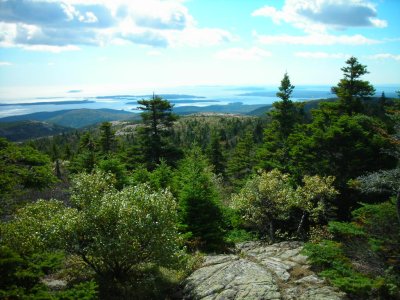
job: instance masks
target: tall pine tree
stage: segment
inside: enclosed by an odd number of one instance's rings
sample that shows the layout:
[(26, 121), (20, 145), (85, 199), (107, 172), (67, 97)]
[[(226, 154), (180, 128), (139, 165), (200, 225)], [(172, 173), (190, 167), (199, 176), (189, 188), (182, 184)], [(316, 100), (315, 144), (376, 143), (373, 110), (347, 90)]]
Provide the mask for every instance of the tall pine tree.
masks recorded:
[(303, 109), (303, 103), (295, 104), (290, 98), (295, 87), (290, 83), (289, 75), (285, 73), (278, 91), (276, 95), (282, 100), (274, 103), (273, 104), (274, 109), (270, 112), (269, 115), (271, 121), (264, 131), (264, 142), (260, 149), (258, 154), (260, 162), (259, 167), (270, 170), (276, 168), (280, 170), (287, 171), (287, 161), (288, 157), (287, 138), (293, 131), (296, 124), (302, 122), (304, 118)]
[(138, 109), (142, 110), (141, 116), (143, 121), (144, 126), (140, 131), (141, 140), (146, 162), (151, 170), (160, 163), (162, 157), (167, 160), (175, 159), (177, 155), (177, 151), (169, 142), (166, 138), (171, 134), (171, 128), (175, 120), (177, 120), (177, 116), (172, 111), (173, 106), (169, 101), (165, 100), (158, 96), (153, 96), (152, 100), (141, 100), (137, 102), (141, 105)]
[(343, 73), (344, 77), (339, 81), (338, 85), (331, 88), (332, 92), (338, 96), (340, 105), (340, 111), (351, 115), (355, 113), (359, 113), (363, 111), (363, 105), (362, 100), (375, 94), (375, 90), (373, 86), (367, 81), (361, 80), (360, 77), (364, 75), (369, 73), (366, 66), (358, 62), (357, 58), (351, 56), (346, 62), (346, 66), (340, 69), (344, 72)]

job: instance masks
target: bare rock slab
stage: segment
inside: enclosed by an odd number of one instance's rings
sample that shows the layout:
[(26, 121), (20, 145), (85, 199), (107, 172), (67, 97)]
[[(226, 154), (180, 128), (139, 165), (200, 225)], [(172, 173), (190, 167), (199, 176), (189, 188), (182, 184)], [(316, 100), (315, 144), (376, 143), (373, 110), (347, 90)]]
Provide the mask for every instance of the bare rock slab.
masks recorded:
[(290, 299), (340, 300), (347, 299), (345, 294), (326, 284), (324, 280), (320, 278), (310, 270), (307, 261), (307, 257), (301, 254), (303, 244), (299, 242), (284, 242), (271, 245), (265, 245), (259, 242), (250, 242), (237, 245), (237, 255), (211, 255), (206, 257), (202, 266), (188, 277), (184, 285), (183, 294), (183, 299), (220, 300), (263, 299), (267, 300)]

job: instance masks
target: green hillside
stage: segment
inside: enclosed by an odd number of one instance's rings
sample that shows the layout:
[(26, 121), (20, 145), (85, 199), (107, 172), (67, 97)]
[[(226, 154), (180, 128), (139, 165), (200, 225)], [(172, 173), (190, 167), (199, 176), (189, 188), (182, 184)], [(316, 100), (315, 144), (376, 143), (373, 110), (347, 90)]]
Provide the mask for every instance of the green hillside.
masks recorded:
[(70, 128), (50, 123), (39, 121), (17, 121), (19, 122), (0, 123), (0, 137), (4, 137), (12, 141), (21, 141), (29, 139), (33, 139), (41, 137), (57, 135), (58, 134), (72, 130), (72, 128)]
[(64, 110), (52, 112), (41, 112), (23, 115), (1, 118), (0, 122), (14, 122), (32, 120), (53, 123), (62, 126), (76, 128), (80, 128), (107, 121), (113, 121), (130, 119), (134, 119), (138, 117), (133, 113), (125, 111), (108, 109), (75, 109), (73, 110)]

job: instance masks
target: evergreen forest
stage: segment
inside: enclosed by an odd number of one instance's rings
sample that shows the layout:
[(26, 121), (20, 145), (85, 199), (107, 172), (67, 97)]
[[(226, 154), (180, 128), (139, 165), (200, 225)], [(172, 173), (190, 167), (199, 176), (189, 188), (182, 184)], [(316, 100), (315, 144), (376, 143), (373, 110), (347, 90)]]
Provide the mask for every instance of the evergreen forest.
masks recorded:
[(121, 121), (104, 122), (95, 126), (17, 143), (0, 137), (0, 299), (177, 299), (182, 282), (200, 265), (204, 256), (209, 253), (230, 253), (236, 243), (256, 240), (268, 244), (289, 240), (305, 242), (304, 251), (315, 271), (332, 285), (346, 293), (350, 299), (400, 299), (400, 90), (397, 98), (372, 97), (376, 91), (372, 84), (364, 79), (369, 70), (353, 56), (344, 62), (341, 79), (331, 89), (337, 98), (317, 101), (317, 105), (292, 100), (292, 93), (296, 88), (288, 73), (284, 74), (271, 109), (261, 117), (236, 114), (214, 114), (208, 113), (179, 116), (173, 113), (173, 104), (157, 95), (138, 101), (141, 120), (129, 122)]

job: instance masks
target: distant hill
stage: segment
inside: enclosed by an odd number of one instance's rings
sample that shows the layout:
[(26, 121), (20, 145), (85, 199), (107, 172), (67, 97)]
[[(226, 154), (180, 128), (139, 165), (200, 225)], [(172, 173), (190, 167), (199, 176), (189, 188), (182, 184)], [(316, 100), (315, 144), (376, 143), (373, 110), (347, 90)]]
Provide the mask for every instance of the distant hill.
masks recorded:
[[(304, 109), (307, 114), (313, 109), (317, 109), (321, 103), (326, 102), (333, 102), (339, 100), (336, 98), (328, 98), (326, 99), (321, 99), (305, 101), (305, 104)], [(366, 109), (368, 110), (372, 110), (376, 109), (377, 106), (379, 101), (380, 101), (380, 97), (371, 97), (366, 100), (364, 100), (364, 104)], [(272, 108), (272, 104), (270, 105), (266, 105), (256, 109), (247, 113), (247, 115), (256, 116), (262, 116), (266, 113)], [(386, 103), (388, 104), (393, 103), (394, 99), (392, 98), (386, 98)]]
[(55, 135), (73, 130), (74, 129), (50, 123), (39, 121), (16, 121), (18, 122), (0, 123), (0, 137), (4, 137), (11, 141), (21, 141), (29, 139), (33, 139), (42, 137)]
[(92, 125), (97, 123), (109, 121), (125, 120), (130, 119), (130, 120), (138, 118), (138, 115), (127, 111), (107, 109), (73, 109), (71, 110), (65, 110), (50, 112), (41, 112), (23, 115), (13, 116), (2, 118), (0, 118), (0, 123), (7, 122), (14, 122), (31, 120), (32, 121), (39, 121), (51, 123), (67, 127), (80, 128)]
[[(305, 101), (305, 104), (304, 109), (306, 113), (310, 112), (313, 108), (314, 109), (318, 108), (320, 103), (325, 102), (332, 102), (337, 100), (337, 98), (330, 98), (326, 99), (321, 99), (315, 100)], [(261, 116), (268, 112), (268, 111), (272, 109), (272, 104), (268, 105), (266, 105), (262, 107), (256, 109), (246, 114), (253, 116)], [(302, 101), (297, 101), (300, 102)]]

